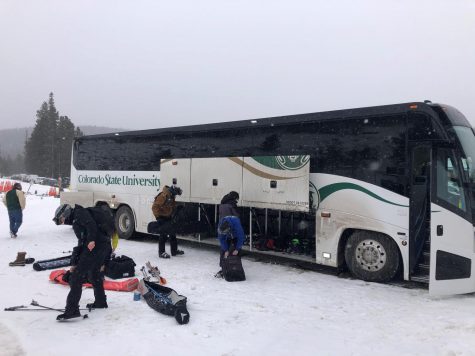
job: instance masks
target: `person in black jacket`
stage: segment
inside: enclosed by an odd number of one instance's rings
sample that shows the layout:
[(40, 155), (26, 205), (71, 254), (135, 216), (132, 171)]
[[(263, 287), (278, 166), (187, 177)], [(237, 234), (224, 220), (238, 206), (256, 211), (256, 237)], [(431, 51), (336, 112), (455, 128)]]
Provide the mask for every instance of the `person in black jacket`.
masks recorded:
[(219, 220), (220, 220), (227, 216), (234, 216), (239, 217), (239, 214), (237, 210), (237, 203), (239, 199), (239, 194), (235, 191), (231, 191), (231, 192), (223, 196), (223, 197), (219, 206)]
[(57, 316), (57, 320), (65, 320), (81, 316), (79, 309), (79, 303), (82, 292), (82, 284), (87, 280), (93, 285), (95, 299), (94, 303), (87, 304), (87, 308), (106, 308), (108, 307), (103, 285), (103, 279), (100, 271), (101, 267), (110, 248), (110, 238), (98, 228), (98, 224), (87, 209), (77, 205), (73, 208), (67, 204), (62, 204), (56, 211), (53, 220), (57, 225), (67, 224), (72, 226), (75, 233), (78, 239), (78, 245), (73, 249), (71, 273), (69, 280), (70, 287), (70, 291), (67, 297), (65, 312)]

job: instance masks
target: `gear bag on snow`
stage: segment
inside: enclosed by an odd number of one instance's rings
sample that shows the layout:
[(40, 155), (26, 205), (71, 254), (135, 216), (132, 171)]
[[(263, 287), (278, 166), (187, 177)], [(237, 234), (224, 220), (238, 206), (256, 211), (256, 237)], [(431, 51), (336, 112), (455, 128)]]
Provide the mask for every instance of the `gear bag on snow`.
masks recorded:
[[(140, 281), (136, 278), (130, 278), (120, 281), (103, 280), (103, 285), (105, 290), (117, 291), (130, 292), (136, 289)], [(50, 281), (55, 282), (59, 284), (65, 285), (69, 285), (68, 278), (70, 276), (70, 272), (63, 269), (51, 271), (49, 278)], [(83, 286), (87, 288), (92, 288), (92, 284), (91, 284), (85, 280), (83, 282)]]
[(33, 264), (33, 269), (37, 271), (40, 271), (52, 269), (56, 269), (62, 267), (70, 266), (72, 261), (72, 255), (68, 255), (70, 256), (65, 256), (57, 258), (46, 260), (38, 261)]
[(105, 205), (100, 206), (92, 207), (87, 208), (97, 225), (100, 231), (110, 238), (113, 234), (115, 230), (115, 225), (114, 216), (111, 209)]
[(223, 258), (222, 266), (222, 270), (223, 274), (225, 280), (229, 282), (239, 281), (243, 281), (246, 279), (242, 264), (241, 257), (239, 256), (230, 255), (226, 258)]
[(179, 294), (173, 289), (163, 286), (158, 283), (149, 281), (142, 279), (139, 284), (138, 289), (149, 306), (153, 309), (163, 314), (173, 316), (179, 324), (188, 324), (190, 317), (186, 304), (188, 299), (184, 296)]
[(136, 265), (132, 258), (127, 256), (123, 255), (121, 256), (116, 256), (111, 259), (107, 265), (105, 269), (105, 275), (110, 278), (117, 279), (129, 277), (133, 277), (135, 274), (135, 267)]

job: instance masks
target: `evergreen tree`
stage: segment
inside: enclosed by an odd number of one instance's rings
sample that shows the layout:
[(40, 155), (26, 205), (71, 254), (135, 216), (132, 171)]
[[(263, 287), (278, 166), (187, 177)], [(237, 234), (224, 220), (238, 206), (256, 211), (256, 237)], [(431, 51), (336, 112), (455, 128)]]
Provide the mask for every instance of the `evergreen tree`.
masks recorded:
[(58, 125), (57, 130), (57, 143), (56, 147), (58, 167), (57, 168), (58, 175), (61, 177), (69, 177), (70, 173), (71, 152), (72, 146), (72, 142), (74, 137), (75, 131), (74, 125), (71, 121), (67, 116), (60, 116)]
[(36, 124), (30, 137), (25, 144), (25, 165), (28, 173), (35, 174), (42, 176), (58, 178), (70, 175), (71, 154), (72, 141), (76, 133), (79, 129), (75, 130), (75, 126), (67, 116), (60, 116), (55, 106), (54, 97), (53, 93), (50, 93), (48, 102), (44, 102), (41, 107), (37, 112), (37, 117)]

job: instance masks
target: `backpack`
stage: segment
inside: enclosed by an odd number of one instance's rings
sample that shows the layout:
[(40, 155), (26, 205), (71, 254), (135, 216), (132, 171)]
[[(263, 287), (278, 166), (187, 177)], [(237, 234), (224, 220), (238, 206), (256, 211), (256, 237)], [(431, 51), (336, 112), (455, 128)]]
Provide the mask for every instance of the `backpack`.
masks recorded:
[(111, 209), (107, 205), (98, 206), (87, 208), (94, 220), (98, 226), (99, 230), (108, 237), (112, 237), (115, 230), (115, 221), (113, 213)]

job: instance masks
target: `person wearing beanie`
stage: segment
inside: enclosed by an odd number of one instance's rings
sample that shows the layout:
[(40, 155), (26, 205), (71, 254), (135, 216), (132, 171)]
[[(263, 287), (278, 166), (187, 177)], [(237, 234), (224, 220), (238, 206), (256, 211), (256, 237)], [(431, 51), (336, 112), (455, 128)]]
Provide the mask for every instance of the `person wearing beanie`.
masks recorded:
[(178, 250), (178, 246), (174, 227), (175, 219), (174, 219), (177, 213), (177, 208), (175, 200), (176, 195), (182, 195), (182, 189), (177, 186), (173, 185), (170, 187), (165, 185), (160, 193), (155, 197), (152, 209), (153, 214), (156, 219), (156, 222), (150, 223), (149, 226), (148, 233), (159, 234), (159, 242), (158, 253), (160, 258), (170, 258), (169, 254), (165, 252), (165, 243), (168, 238), (170, 241), (171, 256), (183, 255), (185, 251)]
[(16, 238), (19, 229), (23, 221), (23, 211), (26, 205), (25, 195), (22, 191), (22, 187), (20, 183), (16, 182), (13, 186), (11, 190), (5, 194), (3, 198), (3, 202), (7, 208), (9, 216), (10, 224), (10, 238)]

